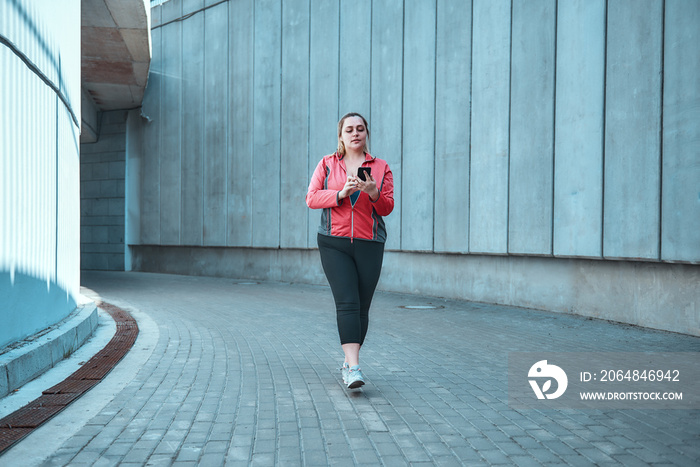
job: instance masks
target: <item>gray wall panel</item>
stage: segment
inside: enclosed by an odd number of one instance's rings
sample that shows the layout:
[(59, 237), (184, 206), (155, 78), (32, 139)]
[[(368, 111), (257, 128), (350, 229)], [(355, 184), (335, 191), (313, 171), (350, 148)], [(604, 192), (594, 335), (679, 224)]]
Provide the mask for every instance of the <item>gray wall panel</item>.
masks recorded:
[(142, 113), (147, 119), (143, 129), (143, 141), (141, 161), (140, 235), (139, 244), (160, 244), (160, 238), (160, 135), (162, 122), (161, 118), (162, 86), (163, 77), (161, 41), (162, 28), (152, 30), (152, 48), (153, 58), (151, 62), (148, 83), (142, 104)]
[(662, 225), (662, 242), (661, 249), (662, 259), (700, 262), (700, 47), (700, 2), (690, 2), (679, 0), (666, 0), (664, 54), (663, 137)]
[(204, 0), (182, 0), (182, 14), (185, 15), (192, 13), (199, 10), (204, 7), (205, 3)]
[(552, 251), (553, 156), (554, 144), (554, 83), (555, 59), (556, 0), (544, 0), (536, 2), (524, 0), (514, 0), (512, 14), (511, 102), (510, 123), (510, 139), (508, 253), (549, 255)]
[(436, 5), (434, 1), (407, 0), (404, 18), (406, 31), (411, 31), (404, 38), (403, 152), (402, 177), (405, 182), (402, 194), (406, 195), (406, 202), (402, 204), (402, 232), (401, 247), (405, 250), (433, 250), (434, 194), (435, 86), (435, 77)]
[(260, 247), (279, 247), (280, 209), (280, 80), (281, 58), (281, 0), (255, 1), (254, 68), (253, 166), (253, 245)]
[(208, 245), (223, 245), (226, 241), (227, 203), (227, 118), (228, 110), (226, 105), (228, 101), (227, 92), (228, 50), (228, 4), (221, 4), (204, 12), (204, 108), (205, 112), (204, 117), (204, 199), (203, 244)]
[[(182, 0), (182, 14), (185, 15), (189, 14), (202, 9), (205, 3), (204, 0)], [(209, 3), (211, 2), (206, 2)]]
[(659, 259), (660, 187), (661, 73), (663, 1), (659, 0), (621, 0), (608, 3), (606, 94), (604, 213), (604, 256), (615, 258)]
[(605, 87), (605, 35), (606, 7), (605, 0), (573, 0), (559, 3), (557, 26), (555, 155), (553, 251), (555, 255), (597, 257), (602, 256), (603, 154), (603, 135)]
[(387, 231), (386, 249), (399, 249), (401, 242), (401, 210), (402, 142), (402, 95), (403, 49), (403, 0), (387, 0), (380, 2), (372, 2), (372, 47), (371, 82), (370, 145), (370, 150), (372, 154), (388, 162), (394, 178), (395, 204), (394, 211), (384, 219)]
[[(182, 88), (182, 22), (177, 22), (164, 29), (162, 39), (163, 96), (168, 96), (161, 101), (161, 139), (160, 181), (167, 181), (160, 184), (160, 243), (166, 245), (175, 245), (180, 243), (181, 189), (181, 147), (180, 143), (182, 107), (181, 108)], [(177, 15), (178, 10), (172, 14)]]
[(229, 91), (228, 154), (229, 159), (227, 187), (228, 199), (227, 244), (233, 246), (252, 246), (252, 214), (253, 96), (253, 77), (251, 71), (253, 67), (253, 35), (254, 23), (253, 0), (233, 2), (229, 4), (229, 61), (230, 65), (229, 76)]
[(150, 14), (151, 18), (151, 27), (152, 29), (162, 24), (161, 18), (162, 14), (162, 8), (151, 8)]
[(280, 246), (285, 247), (304, 248), (308, 246), (308, 209), (304, 201), (307, 189), (309, 121), (308, 115), (309, 93), (309, 54), (298, 52), (309, 50), (309, 0), (288, 0), (283, 3), (282, 71), (281, 144), (281, 211)]
[(182, 16), (183, 1), (169, 1), (162, 4), (161, 13), (161, 19), (160, 24), (170, 22), (179, 18)]
[[(203, 192), (204, 136), (204, 92), (205, 88), (202, 84), (204, 80), (204, 55), (201, 50), (204, 39), (204, 14), (199, 14), (182, 23), (183, 37), (183, 59), (182, 100), (183, 107), (181, 139), (182, 153), (182, 184), (181, 201), (182, 205), (181, 228), (181, 244), (186, 245), (201, 245), (203, 241)], [(183, 4), (184, 11), (189, 11), (202, 2), (196, 2), (187, 10), (188, 3)]]
[(369, 119), (370, 101), (370, 84), (371, 48), (371, 4), (371, 0), (357, 0), (352, 2), (340, 1), (340, 49), (339, 104), (339, 117), (349, 112), (358, 112)]
[[(309, 146), (308, 181), (323, 156), (334, 153), (337, 147), (338, 100), (339, 32), (339, 6), (337, 2), (318, 0), (311, 0), (311, 9), (314, 13), (311, 17), (310, 69), (309, 112)], [(309, 228), (309, 245), (316, 246), (316, 240), (321, 214), (321, 210), (308, 210)]]
[(457, 0), (439, 0), (437, 6), (436, 88), (435, 137), (435, 193), (434, 250), (444, 252), (468, 252), (469, 206), (470, 90), (471, 78), (471, 1)]
[(508, 195), (509, 117), (511, 2), (507, 0), (490, 1), (475, 0), (473, 4), (472, 83), (471, 147), (472, 151), (470, 165), (470, 252), (506, 254), (507, 250)]

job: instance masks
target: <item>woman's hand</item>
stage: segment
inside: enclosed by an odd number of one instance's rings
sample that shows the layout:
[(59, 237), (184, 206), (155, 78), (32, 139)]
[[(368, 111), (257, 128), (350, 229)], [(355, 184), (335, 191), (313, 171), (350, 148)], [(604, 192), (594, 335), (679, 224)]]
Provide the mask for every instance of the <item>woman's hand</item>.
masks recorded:
[(342, 190), (339, 193), (338, 197), (341, 199), (348, 197), (355, 192), (359, 190), (358, 185), (360, 181), (357, 177), (353, 176), (348, 176), (346, 183)]
[(379, 193), (375, 179), (370, 175), (372, 174), (367, 174), (368, 180), (364, 181), (356, 177), (356, 185), (358, 189), (368, 194), (372, 201), (376, 201), (379, 197)]

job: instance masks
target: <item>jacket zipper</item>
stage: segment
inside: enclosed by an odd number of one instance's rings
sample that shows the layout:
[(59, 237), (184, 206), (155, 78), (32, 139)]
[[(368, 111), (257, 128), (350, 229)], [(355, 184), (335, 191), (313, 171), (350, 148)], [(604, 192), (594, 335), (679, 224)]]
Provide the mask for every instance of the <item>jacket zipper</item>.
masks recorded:
[(354, 237), (354, 206), (351, 206), (351, 243), (353, 243)]
[[(351, 244), (354, 243), (354, 206), (349, 196), (348, 199), (349, 203), (350, 201), (351, 209)], [(347, 177), (347, 167), (345, 167), (346, 175), (346, 179)], [(364, 163), (360, 165), (362, 165), (365, 163), (363, 162)]]
[[(350, 201), (351, 207), (351, 243), (354, 243), (354, 207)], [(359, 166), (364, 166), (364, 165), (366, 161), (365, 161)], [(347, 178), (347, 169), (345, 166), (346, 176)]]

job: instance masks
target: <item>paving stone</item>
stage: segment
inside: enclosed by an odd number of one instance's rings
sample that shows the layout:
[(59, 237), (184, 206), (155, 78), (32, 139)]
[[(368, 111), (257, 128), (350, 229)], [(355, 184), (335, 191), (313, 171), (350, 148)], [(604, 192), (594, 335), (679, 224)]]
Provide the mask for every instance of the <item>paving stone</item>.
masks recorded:
[(197, 461), (201, 455), (202, 449), (196, 446), (182, 446), (177, 455), (175, 461), (177, 462), (186, 461), (184, 462), (191, 461)]
[(152, 451), (148, 449), (131, 449), (121, 461), (121, 462), (126, 463), (134, 463), (143, 462), (144, 459), (148, 459), (150, 456)]
[(597, 464), (608, 462), (613, 462), (612, 458), (597, 448), (592, 447), (590, 448), (581, 448), (577, 450), (580, 454), (591, 460), (593, 462)]
[[(121, 461), (119, 457), (111, 457), (102, 455), (92, 465), (92, 467), (110, 467), (119, 466)], [(148, 464), (151, 465), (153, 464)]]
[(508, 443), (497, 443), (497, 447), (509, 457), (521, 455), (522, 456), (527, 456), (527, 451), (521, 447), (521, 446), (514, 442), (510, 442)]
[(95, 463), (100, 457), (100, 453), (96, 451), (92, 451), (82, 450), (76, 456), (71, 459), (71, 464), (79, 465), (82, 464), (88, 464), (90, 465)]
[(525, 455), (516, 455), (512, 456), (508, 456), (513, 465), (516, 465), (520, 467), (540, 467), (543, 465), (533, 458), (529, 456)]
[(327, 457), (325, 451), (319, 450), (311, 450), (307, 451), (304, 451), (303, 454), (304, 463), (307, 465), (323, 465), (327, 464)]
[(561, 462), (561, 458), (556, 455), (551, 451), (545, 448), (534, 448), (527, 451), (530, 455), (539, 461), (543, 463), (557, 463)]
[(173, 456), (171, 455), (159, 454), (155, 454), (157, 455), (152, 455), (148, 457), (147, 465), (149, 466), (163, 466), (163, 467), (172, 465), (174, 461)]
[(479, 451), (492, 450), (496, 450), (496, 446), (493, 442), (486, 438), (481, 437), (479, 438), (473, 438), (469, 439), (469, 443), (477, 450)]
[[(569, 455), (563, 456), (561, 462), (555, 463), (551, 465), (561, 465), (561, 464), (574, 466), (581, 467), (589, 467), (596, 464), (591, 462), (591, 460), (582, 455), (578, 454), (579, 455)], [(633, 466), (638, 465), (639, 461), (638, 459), (634, 462), (629, 464), (623, 463), (620, 465), (627, 466)]]
[[(328, 461), (328, 465), (335, 467), (353, 467), (356, 465), (352, 457), (348, 455), (348, 456), (340, 458), (331, 457)], [(395, 464), (386, 464), (389, 465), (408, 465), (404, 463), (402, 464), (397, 463)]]
[(522, 447), (527, 450), (535, 448), (539, 448), (541, 446), (541, 442), (532, 437), (526, 436), (528, 437), (522, 436), (517, 436), (512, 439)]
[(132, 444), (128, 443), (118, 442), (112, 442), (105, 452), (105, 455), (116, 456), (125, 456), (132, 448)]
[(48, 467), (64, 467), (70, 464), (71, 459), (75, 456), (72, 454), (56, 454), (47, 459), (43, 464), (43, 466)]
[(546, 441), (542, 441), (542, 445), (550, 450), (560, 457), (566, 456), (577, 455), (577, 452), (565, 443), (562, 441), (557, 440), (553, 441), (548, 440)]
[(648, 449), (644, 448), (638, 449), (631, 449), (627, 450), (627, 452), (637, 457), (643, 461), (647, 463), (662, 463), (666, 461), (664, 457), (664, 453), (652, 451)]
[(424, 447), (429, 454), (433, 457), (446, 457), (452, 455), (451, 450), (444, 443), (424, 443)]
[(478, 452), (488, 463), (492, 465), (497, 464), (509, 464), (510, 462), (509, 457), (499, 450), (482, 450)]
[(433, 458), (433, 464), (437, 466), (444, 467), (461, 467), (464, 465), (460, 461), (452, 456), (441, 456)]

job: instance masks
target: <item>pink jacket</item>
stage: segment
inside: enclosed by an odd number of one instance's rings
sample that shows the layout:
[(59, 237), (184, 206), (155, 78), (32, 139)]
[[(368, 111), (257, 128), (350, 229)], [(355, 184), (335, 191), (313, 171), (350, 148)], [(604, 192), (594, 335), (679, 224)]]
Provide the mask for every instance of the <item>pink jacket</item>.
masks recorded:
[(372, 177), (376, 180), (380, 198), (373, 202), (366, 193), (360, 192), (359, 197), (353, 205), (349, 196), (339, 201), (338, 196), (347, 181), (347, 172), (343, 158), (337, 153), (326, 156), (318, 163), (311, 180), (306, 197), (307, 205), (312, 209), (323, 209), (319, 233), (325, 235), (372, 240), (382, 242), (386, 242), (386, 229), (382, 217), (391, 213), (394, 206), (393, 194), (394, 190), (392, 173), (386, 161), (374, 157), (366, 152), (366, 159), (362, 166), (371, 168)]

